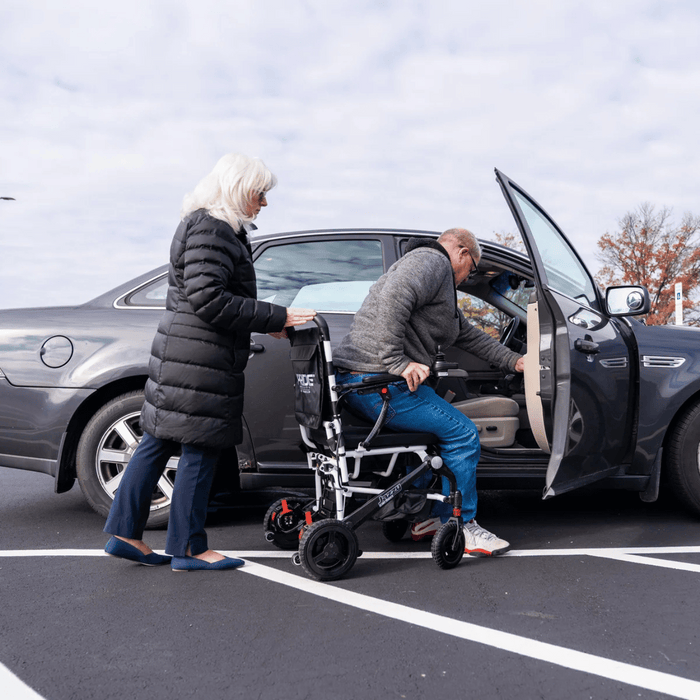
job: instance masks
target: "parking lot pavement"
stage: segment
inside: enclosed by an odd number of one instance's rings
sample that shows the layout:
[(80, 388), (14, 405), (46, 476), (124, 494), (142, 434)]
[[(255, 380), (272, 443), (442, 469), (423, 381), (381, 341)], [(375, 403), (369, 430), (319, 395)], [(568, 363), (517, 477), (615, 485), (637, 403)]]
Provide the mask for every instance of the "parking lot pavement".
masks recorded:
[[(214, 515), (208, 525), (211, 544), (227, 552), (245, 554), (250, 564), (236, 572), (182, 574), (132, 565), (103, 556), (102, 520), (86, 507), (78, 491), (56, 497), (46, 477), (0, 469), (0, 584), (4, 602), (0, 630), (0, 680), (21, 679), (20, 691), (50, 700), (87, 697), (180, 698), (196, 693), (205, 698), (435, 698), (446, 694), (484, 698), (648, 698), (671, 697), (700, 698), (700, 641), (697, 630), (700, 553), (697, 521), (671, 504), (642, 504), (630, 494), (593, 492), (541, 502), (533, 493), (491, 493), (481, 496), (480, 523), (513, 542), (513, 552), (499, 559), (466, 559), (455, 571), (440, 571), (431, 560), (427, 542), (388, 544), (374, 522), (358, 531), (364, 554), (346, 578), (330, 585), (311, 581), (289, 562), (289, 553), (273, 549), (262, 537), (260, 509), (234, 509)], [(156, 549), (163, 548), (165, 533), (157, 530), (146, 537)]]

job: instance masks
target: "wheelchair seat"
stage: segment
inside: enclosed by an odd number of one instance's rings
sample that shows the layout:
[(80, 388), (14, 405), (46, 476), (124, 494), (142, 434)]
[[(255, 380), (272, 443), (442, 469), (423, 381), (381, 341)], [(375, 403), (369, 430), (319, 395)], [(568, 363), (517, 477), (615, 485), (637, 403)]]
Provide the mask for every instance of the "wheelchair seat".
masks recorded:
[[(412, 433), (398, 433), (381, 433), (374, 437), (372, 441), (372, 448), (409, 447), (420, 445), (433, 445), (437, 444), (438, 440), (437, 436), (431, 433), (426, 432)], [(355, 450), (358, 446), (369, 434), (369, 430), (354, 426), (350, 426), (343, 429), (346, 450)]]

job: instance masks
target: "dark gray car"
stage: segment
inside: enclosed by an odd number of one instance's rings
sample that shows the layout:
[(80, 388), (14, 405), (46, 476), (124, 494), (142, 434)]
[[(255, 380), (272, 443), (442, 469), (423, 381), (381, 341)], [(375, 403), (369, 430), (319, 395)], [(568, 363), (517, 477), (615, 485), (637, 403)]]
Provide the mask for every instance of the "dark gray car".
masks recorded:
[[(546, 498), (600, 480), (601, 485), (639, 491), (645, 500), (655, 500), (662, 472), (685, 503), (700, 513), (700, 335), (698, 329), (683, 327), (648, 327), (633, 317), (648, 311), (648, 295), (642, 287), (612, 287), (603, 294), (562, 232), (534, 200), (498, 170), (495, 174), (528, 250), (527, 256), (485, 240), (478, 275), (459, 288), (459, 304), (472, 321), (518, 352), (528, 350), (525, 375), (509, 377), (475, 357), (453, 349), (446, 354), (468, 372), (468, 377), (442, 379), (437, 391), (472, 416), (481, 432), (482, 454), (477, 473), (480, 487), (502, 488), (541, 487)], [(140, 438), (139, 418), (151, 342), (164, 305), (167, 267), (162, 266), (81, 306), (0, 311), (0, 465), (42, 472), (54, 477), (58, 493), (70, 489), (76, 478), (92, 507), (105, 516), (125, 467)], [(284, 305), (316, 308), (328, 320), (332, 341), (344, 336), (370, 285), (400, 256), (410, 236), (437, 237), (436, 232), (374, 229), (345, 229), (273, 234), (252, 240), (260, 298)], [(243, 442), (222, 466), (222, 473), (235, 473), (230, 460), (237, 460), (241, 489), (309, 486), (310, 476), (293, 411), (293, 380), (288, 341), (254, 333), (246, 376)], [(173, 458), (154, 493), (150, 526), (166, 522), (178, 460)]]

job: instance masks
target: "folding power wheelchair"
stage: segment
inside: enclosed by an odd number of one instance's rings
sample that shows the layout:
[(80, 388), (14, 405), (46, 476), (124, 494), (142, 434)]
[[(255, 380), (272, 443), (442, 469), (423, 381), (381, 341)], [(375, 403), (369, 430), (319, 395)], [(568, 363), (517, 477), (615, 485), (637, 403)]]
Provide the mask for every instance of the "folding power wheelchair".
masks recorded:
[[(315, 498), (310, 500), (294, 497), (277, 500), (268, 510), (264, 519), (265, 537), (270, 542), (281, 549), (298, 549), (291, 559), (312, 578), (325, 581), (338, 579), (348, 573), (361, 553), (356, 534), (357, 527), (370, 518), (382, 521), (384, 535), (391, 541), (400, 541), (411, 523), (428, 519), (432, 500), (443, 501), (453, 506), (453, 516), (435, 533), (431, 548), (432, 557), (441, 569), (457, 567), (463, 557), (465, 544), (461, 511), (462, 497), (453, 474), (443, 463), (437, 447), (437, 437), (431, 433), (410, 433), (382, 432), (389, 405), (389, 384), (402, 381), (395, 375), (385, 373), (337, 387), (327, 323), (319, 314), (314, 319), (316, 328), (290, 332), (292, 362), (295, 374), (295, 412), (309, 466), (315, 473)], [(374, 425), (344, 426), (340, 414), (345, 398), (350, 392), (378, 393), (383, 401), (381, 412)], [(439, 359), (431, 370), (439, 376), (458, 371), (455, 364)], [(448, 497), (441, 493), (441, 479), (444, 475), (450, 486)], [(429, 474), (434, 477), (428, 488), (419, 488), (414, 484), (431, 480)], [(408, 466), (409, 461), (420, 461), (419, 466)]]

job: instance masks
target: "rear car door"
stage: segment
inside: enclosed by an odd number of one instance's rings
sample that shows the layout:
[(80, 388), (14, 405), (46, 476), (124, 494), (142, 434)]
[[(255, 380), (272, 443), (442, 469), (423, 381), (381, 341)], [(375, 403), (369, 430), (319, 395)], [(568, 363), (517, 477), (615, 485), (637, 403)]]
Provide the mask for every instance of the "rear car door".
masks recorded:
[(618, 473), (630, 459), (636, 420), (635, 364), (631, 355), (631, 334), (624, 321), (606, 316), (597, 286), (578, 255), (558, 226), (526, 192), (497, 169), (496, 176), (530, 255), (536, 284), (528, 309), (528, 347), (525, 375), (528, 414), (539, 446), (550, 454), (544, 497), (550, 497)]
[[(360, 307), (372, 283), (384, 273), (387, 264), (393, 263), (393, 239), (379, 234), (356, 235), (341, 233), (327, 233), (275, 239), (262, 242), (254, 252), (254, 257), (259, 299), (287, 307), (313, 308), (323, 315), (329, 326), (332, 345), (337, 344), (349, 330), (356, 310)], [(278, 473), (306, 467), (305, 454), (299, 449), (300, 437), (298, 425), (294, 415), (294, 381), (288, 341), (275, 339), (266, 334), (252, 334), (251, 357), (247, 366), (244, 402), (244, 416), (250, 435), (259, 473)]]

